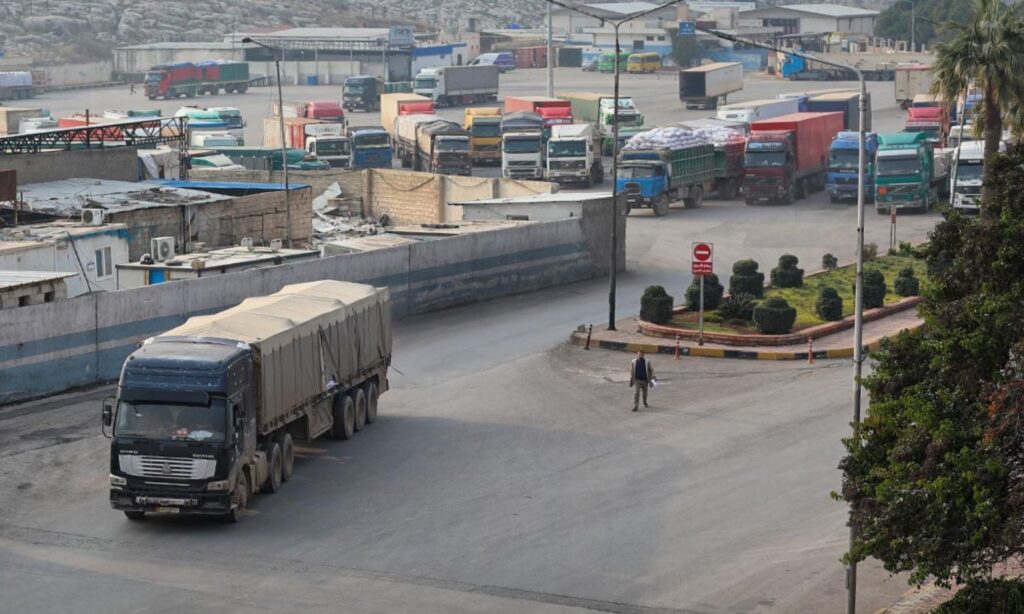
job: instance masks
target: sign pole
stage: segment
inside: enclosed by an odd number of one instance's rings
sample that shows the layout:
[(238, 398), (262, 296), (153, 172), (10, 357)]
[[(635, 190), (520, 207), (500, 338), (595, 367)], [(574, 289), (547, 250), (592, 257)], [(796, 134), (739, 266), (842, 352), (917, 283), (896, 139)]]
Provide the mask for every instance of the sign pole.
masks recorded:
[(704, 332), (704, 275), (700, 275), (700, 291), (699, 326), (699, 334), (698, 345), (703, 346), (704, 342), (703, 338)]

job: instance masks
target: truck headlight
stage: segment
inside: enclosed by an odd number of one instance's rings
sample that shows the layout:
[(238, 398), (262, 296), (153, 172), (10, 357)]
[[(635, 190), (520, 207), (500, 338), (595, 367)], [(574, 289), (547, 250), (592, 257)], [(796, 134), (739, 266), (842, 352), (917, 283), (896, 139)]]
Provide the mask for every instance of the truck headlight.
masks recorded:
[(113, 487), (119, 487), (126, 486), (127, 482), (126, 478), (116, 475), (110, 474), (109, 479), (110, 477), (110, 485)]
[(207, 491), (225, 491), (229, 490), (229, 480), (217, 480), (208, 482), (207, 487)]

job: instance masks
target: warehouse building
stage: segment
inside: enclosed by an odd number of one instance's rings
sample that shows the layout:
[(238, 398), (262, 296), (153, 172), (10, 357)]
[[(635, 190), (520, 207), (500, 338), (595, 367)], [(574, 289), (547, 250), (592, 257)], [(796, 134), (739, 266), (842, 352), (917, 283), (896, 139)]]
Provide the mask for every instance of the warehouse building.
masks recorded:
[(739, 12), (740, 26), (751, 27), (776, 27), (782, 28), (784, 35), (834, 33), (857, 34), (865, 36), (873, 36), (874, 28), (879, 12), (871, 10), (833, 4), (802, 4), (760, 8)]

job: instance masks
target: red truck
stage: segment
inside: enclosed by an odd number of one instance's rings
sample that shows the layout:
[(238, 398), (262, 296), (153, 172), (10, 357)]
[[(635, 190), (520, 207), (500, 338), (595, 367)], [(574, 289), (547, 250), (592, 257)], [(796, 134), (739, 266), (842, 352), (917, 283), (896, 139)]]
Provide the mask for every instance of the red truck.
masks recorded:
[(569, 124), (573, 124), (571, 101), (541, 96), (522, 96), (520, 97), (508, 97), (504, 98), (505, 108), (505, 113), (518, 112), (530, 112), (538, 114), (542, 118), (545, 139), (550, 137), (551, 126)]
[(805, 198), (810, 192), (824, 189), (828, 164), (828, 154), (833, 138), (843, 130), (843, 114), (838, 112), (828, 113), (815, 113), (805, 112), (791, 114), (752, 123), (745, 153), (745, 167), (743, 190), (747, 204), (779, 201), (788, 204), (799, 198)]
[[(313, 119), (317, 119), (334, 123), (339, 123), (344, 126), (346, 122), (344, 111), (340, 102), (334, 101), (307, 101), (303, 102), (284, 102), (283, 118), (295, 117)], [(279, 112), (275, 102), (272, 107), (272, 115), (277, 116)]]
[(934, 107), (911, 107), (907, 109), (907, 117), (903, 132), (922, 132), (926, 133), (928, 141), (932, 143), (934, 147), (945, 147), (949, 131), (948, 114), (947, 109), (941, 105)]
[[(103, 125), (104, 127), (89, 135), (89, 139), (101, 140), (105, 142), (116, 141), (124, 141), (125, 137), (123, 129), (117, 126), (118, 120), (113, 120), (101, 117), (92, 116), (74, 115), (76, 116), (62, 117), (57, 119), (57, 128), (75, 128), (99, 125)], [(84, 141), (86, 138), (85, 134), (75, 137), (75, 141)]]
[(151, 100), (161, 97), (168, 99), (181, 96), (188, 97), (193, 97), (197, 94), (202, 78), (201, 69), (192, 62), (182, 62), (173, 64), (165, 64), (153, 66), (145, 75), (145, 95)]

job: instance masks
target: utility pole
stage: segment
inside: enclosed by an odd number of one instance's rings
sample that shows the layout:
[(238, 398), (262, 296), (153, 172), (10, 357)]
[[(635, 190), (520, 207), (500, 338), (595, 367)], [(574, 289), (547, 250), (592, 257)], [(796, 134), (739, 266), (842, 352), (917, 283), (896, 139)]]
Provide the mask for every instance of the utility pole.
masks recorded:
[(916, 20), (916, 4), (915, 0), (911, 0), (911, 15), (910, 32), (911, 42), (910, 40), (911, 48), (911, 52), (916, 52), (915, 28)]
[(554, 63), (553, 55), (552, 4), (547, 2), (547, 33), (546, 42), (547, 48), (546, 52), (547, 56), (547, 97), (554, 97), (554, 75), (553, 71)]

